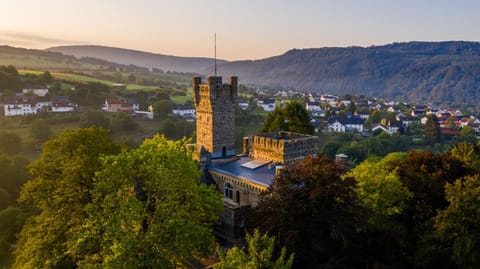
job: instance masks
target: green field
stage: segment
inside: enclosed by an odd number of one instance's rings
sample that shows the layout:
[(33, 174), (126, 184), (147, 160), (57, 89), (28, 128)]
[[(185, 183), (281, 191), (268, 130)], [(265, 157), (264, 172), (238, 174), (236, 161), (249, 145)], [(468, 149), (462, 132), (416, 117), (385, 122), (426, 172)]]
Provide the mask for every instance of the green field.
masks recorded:
[(192, 101), (192, 98), (191, 91), (187, 91), (186, 96), (182, 95), (171, 95), (170, 97), (173, 102), (177, 104), (182, 104), (187, 103)]
[[(51, 72), (51, 74), (54, 78), (62, 80), (75, 82), (80, 83), (85, 83), (94, 82), (101, 83), (110, 86), (116, 82), (107, 80), (95, 78), (83, 75), (75, 74), (71, 73), (57, 72)], [(154, 90), (159, 88), (155, 86), (147, 86), (135, 84), (127, 84), (126, 90)], [(39, 75), (43, 73), (43, 71), (20, 69), (19, 72), (21, 74), (28, 74)]]

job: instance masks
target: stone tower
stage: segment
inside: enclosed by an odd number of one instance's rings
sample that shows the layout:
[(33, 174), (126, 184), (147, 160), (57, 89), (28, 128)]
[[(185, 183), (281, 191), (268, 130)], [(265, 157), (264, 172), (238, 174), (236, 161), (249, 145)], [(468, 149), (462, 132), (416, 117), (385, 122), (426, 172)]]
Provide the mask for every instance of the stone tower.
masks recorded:
[(234, 106), (238, 91), (238, 77), (230, 77), (228, 84), (222, 84), (222, 77), (208, 77), (208, 83), (203, 85), (200, 77), (194, 77), (192, 82), (193, 88), (193, 100), (196, 111), (196, 146), (197, 152), (201, 153), (208, 152), (212, 158), (220, 158), (235, 155), (235, 123)]

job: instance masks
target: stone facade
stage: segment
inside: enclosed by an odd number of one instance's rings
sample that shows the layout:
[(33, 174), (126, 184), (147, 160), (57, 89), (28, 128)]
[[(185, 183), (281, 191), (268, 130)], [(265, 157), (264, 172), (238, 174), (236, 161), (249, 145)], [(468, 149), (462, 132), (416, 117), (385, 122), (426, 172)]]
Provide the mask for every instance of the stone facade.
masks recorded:
[(283, 164), (303, 158), (308, 155), (315, 154), (318, 137), (288, 132), (280, 132), (254, 135), (243, 139), (243, 154), (235, 156), (235, 104), (238, 88), (238, 77), (230, 77), (229, 82), (224, 84), (221, 77), (209, 77), (207, 83), (203, 85), (200, 77), (193, 77), (193, 100), (196, 111), (196, 150), (199, 154), (201, 168), (204, 169), (205, 182), (215, 184), (219, 192), (223, 193), (224, 209), (220, 218), (216, 231), (218, 235), (228, 239), (239, 238), (243, 233), (246, 213), (249, 209), (258, 205), (261, 193), (267, 190), (281, 170)]
[(270, 160), (274, 162), (282, 164), (297, 160), (302, 159), (306, 156), (311, 155), (316, 153), (316, 147), (319, 141), (319, 137), (301, 134), (281, 131), (282, 132), (260, 134), (254, 135), (252, 139), (251, 148), (252, 156), (255, 158)]
[(194, 77), (192, 82), (193, 88), (193, 99), (196, 112), (196, 142), (197, 152), (202, 152), (202, 148), (210, 154), (212, 158), (219, 158), (235, 155), (235, 127), (234, 106), (238, 91), (238, 77), (230, 77), (228, 84), (222, 83), (222, 77), (208, 77), (207, 84), (202, 84), (201, 77)]

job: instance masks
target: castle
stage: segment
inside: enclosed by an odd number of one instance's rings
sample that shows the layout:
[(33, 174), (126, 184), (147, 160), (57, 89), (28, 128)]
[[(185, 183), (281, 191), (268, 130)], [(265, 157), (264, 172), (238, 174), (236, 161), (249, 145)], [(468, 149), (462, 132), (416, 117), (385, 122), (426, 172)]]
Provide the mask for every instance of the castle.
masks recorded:
[(214, 182), (219, 192), (224, 193), (224, 210), (220, 218), (220, 224), (217, 231), (226, 238), (234, 238), (242, 234), (246, 210), (259, 204), (260, 193), (267, 190), (281, 170), (284, 164), (301, 159), (308, 155), (314, 154), (319, 137), (289, 132), (280, 132), (259, 134), (243, 138), (243, 147), (242, 154), (235, 155), (235, 103), (238, 93), (238, 77), (230, 77), (228, 83), (224, 84), (221, 77), (209, 77), (206, 84), (202, 84), (201, 77), (194, 77), (192, 81), (193, 89), (193, 100), (197, 115), (196, 129), (197, 133), (196, 142), (196, 150), (200, 157), (200, 162), (205, 174)]

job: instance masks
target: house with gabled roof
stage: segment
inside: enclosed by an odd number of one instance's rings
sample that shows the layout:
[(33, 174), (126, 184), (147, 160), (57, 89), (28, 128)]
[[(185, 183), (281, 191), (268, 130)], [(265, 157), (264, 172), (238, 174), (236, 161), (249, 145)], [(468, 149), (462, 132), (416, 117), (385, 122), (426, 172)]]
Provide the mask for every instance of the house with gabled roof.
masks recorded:
[(328, 121), (328, 127), (329, 131), (336, 132), (343, 132), (352, 131), (363, 132), (364, 128), (364, 124), (365, 120), (361, 118), (355, 117), (352, 117), (348, 118), (330, 118)]

